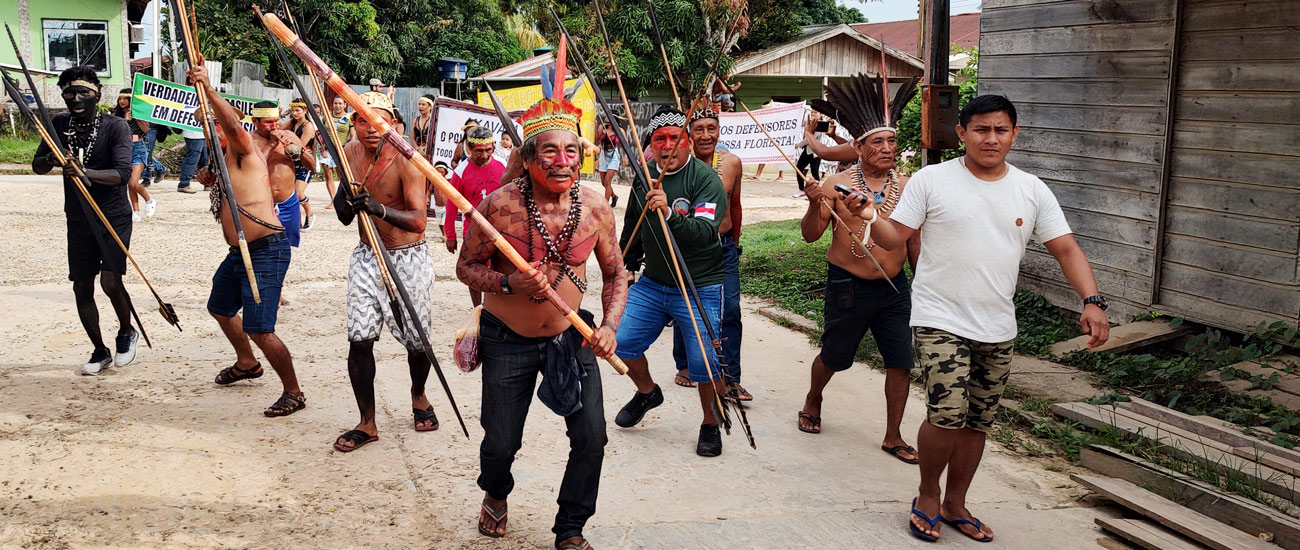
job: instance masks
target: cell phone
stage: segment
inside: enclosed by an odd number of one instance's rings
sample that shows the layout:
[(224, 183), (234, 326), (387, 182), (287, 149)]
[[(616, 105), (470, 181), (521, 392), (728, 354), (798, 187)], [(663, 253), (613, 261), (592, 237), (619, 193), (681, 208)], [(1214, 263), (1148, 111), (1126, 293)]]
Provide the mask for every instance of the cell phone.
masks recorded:
[(851, 196), (856, 193), (853, 189), (841, 183), (837, 183), (839, 184), (835, 184), (834, 189), (838, 192), (846, 196), (846, 197)]
[(822, 120), (818, 122), (816, 126), (816, 132), (827, 132), (829, 129), (829, 121)]

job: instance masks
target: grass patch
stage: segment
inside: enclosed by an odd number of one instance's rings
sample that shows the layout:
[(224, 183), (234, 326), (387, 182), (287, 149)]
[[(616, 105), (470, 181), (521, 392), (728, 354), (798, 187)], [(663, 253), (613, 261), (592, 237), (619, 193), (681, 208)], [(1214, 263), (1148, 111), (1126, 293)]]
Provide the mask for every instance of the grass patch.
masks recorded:
[(20, 133), (16, 137), (8, 134), (0, 135), (0, 163), (12, 163), (30, 165), (40, 141), (39, 136)]

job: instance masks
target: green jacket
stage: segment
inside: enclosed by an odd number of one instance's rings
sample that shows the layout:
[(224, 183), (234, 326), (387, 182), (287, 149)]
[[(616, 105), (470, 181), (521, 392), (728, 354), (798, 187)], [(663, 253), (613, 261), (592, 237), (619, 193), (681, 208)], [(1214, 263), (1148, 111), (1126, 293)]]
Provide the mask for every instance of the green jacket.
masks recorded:
[[(686, 262), (686, 268), (697, 286), (721, 285), (723, 277), (723, 259), (718, 229), (728, 207), (724, 186), (713, 168), (692, 156), (689, 163), (676, 173), (665, 176), (662, 182), (672, 213), (666, 221)], [(656, 212), (648, 213), (629, 255), (636, 255), (642, 248), (645, 252), (645, 276), (662, 285), (675, 287), (677, 282)], [(640, 189), (633, 189), (631, 206), (627, 209), (620, 243), (627, 244), (631, 238), (631, 232), (646, 202), (645, 195)], [(650, 168), (653, 179), (659, 175), (657, 164), (651, 161)]]

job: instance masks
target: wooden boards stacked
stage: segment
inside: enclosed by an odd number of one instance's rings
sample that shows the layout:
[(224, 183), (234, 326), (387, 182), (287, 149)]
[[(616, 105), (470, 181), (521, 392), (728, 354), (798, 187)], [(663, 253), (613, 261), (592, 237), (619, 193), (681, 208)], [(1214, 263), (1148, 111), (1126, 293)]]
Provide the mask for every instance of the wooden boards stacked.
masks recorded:
[[(1102, 476), (1071, 475), (1071, 478), (1092, 490), (1190, 539), (1215, 550), (1277, 550), (1277, 546), (1241, 532), (1213, 519), (1126, 481)], [(1146, 529), (1144, 534), (1136, 532), (1138, 527), (1146, 528), (1146, 524), (1135, 525), (1131, 522), (1115, 526), (1117, 535), (1142, 539), (1147, 548), (1200, 548), (1186, 541), (1179, 540), (1167, 533)], [(1100, 520), (1098, 524), (1110, 531), (1107, 524), (1110, 520)], [(1157, 535), (1163, 540), (1156, 540)]]

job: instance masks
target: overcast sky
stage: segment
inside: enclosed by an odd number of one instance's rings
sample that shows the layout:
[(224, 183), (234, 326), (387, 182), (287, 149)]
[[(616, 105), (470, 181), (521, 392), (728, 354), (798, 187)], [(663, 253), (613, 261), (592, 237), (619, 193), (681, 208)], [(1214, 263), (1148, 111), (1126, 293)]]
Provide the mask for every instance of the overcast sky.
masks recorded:
[[(914, 0), (836, 0), (839, 4), (843, 6), (856, 8), (864, 14), (869, 22), (884, 22), (916, 19), (918, 2)], [(981, 0), (950, 0), (950, 8), (952, 15), (980, 11)]]

